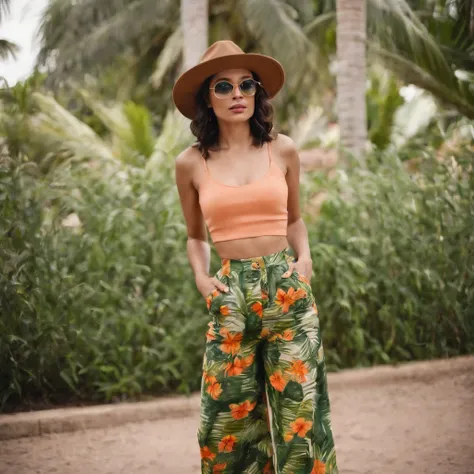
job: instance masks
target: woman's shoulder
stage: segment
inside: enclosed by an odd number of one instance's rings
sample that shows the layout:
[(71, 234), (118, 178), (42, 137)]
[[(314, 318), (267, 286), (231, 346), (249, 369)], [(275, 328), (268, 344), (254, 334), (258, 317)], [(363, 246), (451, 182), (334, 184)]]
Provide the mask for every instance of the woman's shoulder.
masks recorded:
[(201, 156), (201, 154), (198, 148), (198, 144), (192, 144), (182, 151), (176, 158), (176, 166), (186, 167), (194, 165)]
[(276, 137), (273, 141), (273, 147), (276, 152), (283, 158), (290, 158), (297, 153), (297, 148), (296, 144), (292, 138), (284, 134), (278, 133)]

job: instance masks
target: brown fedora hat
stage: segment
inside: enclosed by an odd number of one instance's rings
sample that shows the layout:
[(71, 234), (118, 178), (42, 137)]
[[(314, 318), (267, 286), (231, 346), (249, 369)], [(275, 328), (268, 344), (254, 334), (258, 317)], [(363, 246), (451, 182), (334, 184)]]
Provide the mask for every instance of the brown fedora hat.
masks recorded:
[(194, 118), (196, 111), (195, 97), (203, 81), (207, 78), (225, 69), (244, 68), (258, 74), (263, 87), (270, 98), (274, 97), (284, 84), (284, 71), (282, 65), (272, 57), (254, 53), (244, 53), (242, 49), (233, 42), (228, 40), (222, 40), (214, 43), (205, 51), (201, 58), (200, 63), (183, 73), (177, 80), (174, 86), (172, 94), (175, 105), (182, 114), (190, 119)]

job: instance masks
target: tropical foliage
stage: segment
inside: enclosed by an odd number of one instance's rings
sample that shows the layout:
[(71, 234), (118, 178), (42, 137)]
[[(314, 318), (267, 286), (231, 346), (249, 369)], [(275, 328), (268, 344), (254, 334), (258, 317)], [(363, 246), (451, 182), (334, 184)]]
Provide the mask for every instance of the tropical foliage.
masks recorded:
[[(5, 39), (0, 38), (0, 61), (6, 60), (11, 57), (15, 57), (19, 50), (18, 46), (11, 42)], [(10, 0), (0, 0), (0, 26), (4, 17), (4, 16), (9, 14), (10, 10)]]
[[(205, 302), (197, 292), (186, 255), (186, 233), (172, 174), (174, 157), (191, 139), (184, 120), (170, 113), (165, 119), (161, 134), (155, 137), (149, 126), (150, 114), (137, 104), (112, 105), (79, 91), (108, 132), (100, 136), (48, 96), (29, 91), (27, 82), (4, 93), (1, 123), (7, 147), (2, 148), (0, 175), (1, 226), (0, 363), (2, 367), (0, 398), (5, 410), (21, 401), (42, 399), (58, 402), (72, 397), (102, 400), (137, 397), (174, 391), (185, 392), (198, 389), (208, 315)], [(394, 154), (376, 155), (365, 166), (332, 174), (307, 173), (302, 182), (302, 203), (310, 237), (314, 268), (312, 288), (318, 304), (327, 362), (330, 369), (468, 353), (473, 351), (473, 248), (471, 223), (473, 210), (472, 131), (468, 122), (444, 128), (441, 148), (437, 134), (432, 148), (414, 135), (399, 153), (417, 173), (409, 174)], [(324, 188), (327, 193), (318, 218), (315, 205)], [(212, 268), (218, 268), (217, 254), (213, 253)]]
[[(51, 0), (40, 27), (41, 49), (38, 64), (48, 69), (50, 82), (56, 79), (60, 82), (72, 75), (79, 77), (85, 72), (101, 75), (106, 64), (116, 64), (118, 56), (125, 64), (120, 70), (120, 90), (127, 87), (130, 98), (153, 94), (156, 103), (161, 102), (160, 96), (169, 97), (170, 89), (179, 70), (183, 41), (179, 26), (179, 2), (142, 0), (110, 0), (104, 1), (78, 0)], [(472, 80), (474, 51), (470, 9), (471, 2), (467, 0), (396, 0), (389, 2), (382, 0), (367, 0), (367, 42), (370, 62), (381, 62), (402, 80), (430, 91), (444, 104), (454, 108), (470, 118), (474, 118), (474, 104)], [(321, 103), (322, 91), (334, 87), (333, 65), (336, 52), (336, 0), (273, 0), (266, 2), (251, 0), (209, 0), (209, 41), (232, 38), (245, 50), (271, 54), (281, 61), (288, 72), (287, 86), (276, 102), (281, 105), (279, 119), (283, 127), (311, 103)], [(150, 77), (155, 88), (149, 89)]]
[[(50, 0), (40, 28), (41, 50), (38, 64), (44, 71), (0, 93), (0, 332), (0, 405), (5, 411), (32, 400), (56, 402), (72, 399), (112, 400), (199, 389), (208, 311), (196, 289), (186, 253), (186, 232), (173, 177), (175, 155), (192, 141), (187, 121), (171, 111), (170, 90), (181, 67), (183, 40), (178, 2), (149, 0)], [(304, 173), (301, 180), (301, 201), (314, 264), (311, 286), (318, 305), (328, 369), (465, 354), (474, 352), (473, 155), (473, 62), (471, 1), (463, 0), (367, 0), (368, 86), (366, 92), (368, 132), (374, 149), (359, 166)], [(289, 70), (287, 86), (277, 101), (276, 127), (293, 136), (301, 148), (338, 143), (335, 107), (335, 0), (209, 1), (209, 39), (233, 38), (244, 50), (273, 54)], [(404, 100), (404, 84), (420, 85), (413, 100)], [(4, 20), (9, 1), (0, 0), (0, 20)], [(213, 251), (211, 272), (221, 263)]]

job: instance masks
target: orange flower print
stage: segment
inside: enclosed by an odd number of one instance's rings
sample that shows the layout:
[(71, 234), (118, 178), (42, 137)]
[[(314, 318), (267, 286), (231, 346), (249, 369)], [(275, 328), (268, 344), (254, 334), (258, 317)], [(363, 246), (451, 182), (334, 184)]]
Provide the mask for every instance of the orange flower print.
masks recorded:
[(268, 328), (263, 328), (260, 334), (260, 336), (263, 340), (264, 339), (268, 336), (270, 332)]
[(287, 442), (291, 441), (293, 439), (294, 435), (294, 434), (289, 432), (284, 435), (284, 441)]
[(212, 320), (211, 322), (208, 323), (209, 330), (206, 333), (206, 338), (207, 342), (209, 342), (216, 339), (213, 324)]
[(307, 366), (300, 360), (295, 360), (289, 370), (290, 373), (294, 376), (296, 380), (300, 383), (306, 382), (306, 376), (309, 372)]
[(243, 370), (242, 364), (242, 360), (237, 358), (232, 362), (230, 362), (226, 364), (225, 372), (226, 372), (228, 376), (237, 376), (242, 374)]
[(290, 329), (286, 329), (280, 337), (282, 339), (286, 341), (292, 341), (294, 337), (294, 332)]
[(206, 447), (200, 449), (201, 454), (201, 458), (206, 461), (208, 460), (212, 461), (216, 456), (216, 454), (211, 452), (208, 446), (204, 446)]
[(294, 336), (294, 332), (292, 330), (288, 329), (283, 332), (283, 334), (279, 333), (274, 333), (269, 339), (270, 343), (278, 339), (282, 340), (289, 341), (293, 340)]
[(228, 376), (236, 376), (242, 374), (242, 372), (252, 364), (254, 359), (254, 355), (250, 355), (244, 358), (237, 358), (232, 362), (227, 363), (225, 370)]
[(298, 280), (305, 283), (309, 284), (309, 282), (307, 278), (302, 274), (298, 274)]
[(222, 473), (225, 469), (227, 465), (226, 463), (221, 463), (213, 466), (213, 474), (215, 474)]
[(228, 316), (230, 314), (230, 310), (228, 306), (227, 305), (223, 305), (221, 306), (220, 307), (220, 313), (225, 316)]
[(233, 435), (228, 435), (224, 437), (223, 437), (221, 441), (218, 446), (218, 451), (221, 452), (226, 452), (228, 453), (233, 451), (234, 445), (237, 441), (237, 438)]
[(275, 371), (269, 378), (271, 384), (277, 391), (281, 392), (285, 389), (287, 382), (284, 378), (281, 372), (282, 371)]
[(298, 300), (306, 297), (307, 295), (306, 291), (301, 288), (295, 291), (295, 288), (291, 287), (287, 292), (280, 288), (278, 289), (275, 302), (282, 307), (282, 312), (286, 313), (289, 311), (289, 307), (293, 304)]
[(255, 302), (251, 307), (252, 311), (254, 311), (261, 319), (263, 316), (263, 306), (261, 302)]
[(312, 307), (316, 313), (318, 313), (318, 309), (316, 304), (317, 303), (313, 302)]
[(256, 270), (260, 268), (260, 263), (257, 261), (253, 261), (251, 265), (252, 269)]
[(251, 403), (249, 400), (247, 400), (240, 404), (230, 404), (229, 406), (231, 409), (231, 415), (234, 419), (238, 420), (247, 417), (250, 411), (251, 411), (255, 408), (256, 404), (256, 402)]
[(222, 388), (220, 383), (214, 382), (216, 383), (213, 383), (207, 387), (207, 391), (214, 400), (217, 400), (221, 394), (222, 392)]
[(229, 276), (231, 268), (230, 267), (230, 259), (228, 259), (224, 258), (223, 260), (222, 258), (221, 273), (224, 276)]
[(214, 289), (210, 295), (206, 298), (207, 309), (209, 310), (213, 299), (214, 298), (220, 294), (218, 290), (216, 289)]
[(251, 366), (254, 360), (254, 355), (252, 354), (242, 359), (242, 364), (244, 369), (245, 369)]
[(303, 419), (305, 418), (299, 417), (301, 418), (297, 418), (294, 422), (290, 423), (290, 426), (293, 432), (299, 436), (303, 438), (312, 426), (313, 422)]
[(206, 384), (213, 384), (217, 382), (217, 380), (215, 376), (211, 376), (206, 373), (208, 372), (204, 372), (203, 375), (204, 375), (204, 379)]
[(263, 469), (263, 474), (274, 474), (273, 466), (272, 464), (272, 460), (269, 460), (265, 465)]
[(325, 474), (326, 471), (325, 467), (326, 467), (325, 463), (319, 460), (315, 460), (317, 461), (314, 461), (314, 465), (312, 470), (310, 474)]
[(262, 290), (261, 293), (261, 299), (263, 300), (268, 299), (268, 293), (266, 291)]
[(226, 329), (222, 327), (220, 334), (224, 336), (224, 340), (223, 340), (221, 345), (219, 346), (222, 352), (228, 353), (234, 355), (237, 353), (240, 348), (241, 342), (243, 338), (243, 334), (241, 333), (232, 334)]

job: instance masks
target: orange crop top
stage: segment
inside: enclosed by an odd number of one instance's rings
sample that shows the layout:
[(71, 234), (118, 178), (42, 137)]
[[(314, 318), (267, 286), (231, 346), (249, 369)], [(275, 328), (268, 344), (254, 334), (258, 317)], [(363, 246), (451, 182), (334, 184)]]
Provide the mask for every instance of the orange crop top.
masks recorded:
[(237, 186), (225, 185), (214, 180), (210, 175), (204, 156), (202, 158), (206, 173), (202, 184), (199, 190), (199, 200), (202, 212), (213, 242), (268, 235), (287, 235), (287, 226), (288, 214), (287, 209), (288, 189), (285, 177), (278, 165), (274, 164), (271, 155), (271, 144), (267, 142), (269, 165), (267, 172), (263, 178), (245, 185)]

